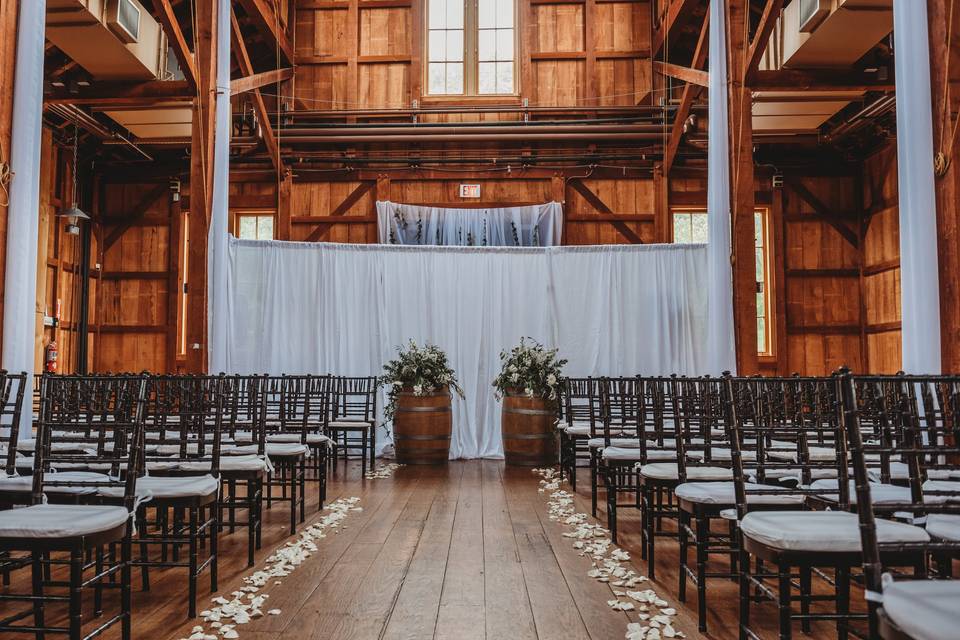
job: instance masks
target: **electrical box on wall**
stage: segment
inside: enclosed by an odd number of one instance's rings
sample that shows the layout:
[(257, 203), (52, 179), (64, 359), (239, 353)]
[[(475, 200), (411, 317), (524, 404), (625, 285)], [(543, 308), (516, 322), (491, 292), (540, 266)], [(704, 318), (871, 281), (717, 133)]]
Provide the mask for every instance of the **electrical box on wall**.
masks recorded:
[(459, 184), (459, 194), (461, 198), (479, 199), (481, 196), (481, 184)]

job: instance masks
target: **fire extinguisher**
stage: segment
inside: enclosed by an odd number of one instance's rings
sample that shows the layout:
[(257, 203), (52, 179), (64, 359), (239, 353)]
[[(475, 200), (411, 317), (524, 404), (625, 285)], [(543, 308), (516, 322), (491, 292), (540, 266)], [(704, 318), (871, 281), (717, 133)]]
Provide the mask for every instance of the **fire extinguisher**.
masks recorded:
[(45, 351), (45, 370), (50, 373), (56, 373), (57, 371), (58, 349), (56, 341), (51, 340), (47, 345)]

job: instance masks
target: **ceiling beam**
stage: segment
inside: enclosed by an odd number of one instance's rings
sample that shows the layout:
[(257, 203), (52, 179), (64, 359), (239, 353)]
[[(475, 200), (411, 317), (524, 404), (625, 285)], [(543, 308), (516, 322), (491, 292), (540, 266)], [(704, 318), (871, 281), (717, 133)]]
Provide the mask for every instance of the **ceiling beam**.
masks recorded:
[(703, 87), (708, 87), (709, 75), (706, 71), (674, 64), (658, 61), (653, 61), (653, 68), (661, 74)]
[(829, 208), (797, 179), (791, 178), (785, 181), (795, 193), (814, 210), (816, 217), (830, 226), (835, 230), (854, 248), (859, 248), (859, 239), (858, 234), (840, 221), (836, 216), (832, 214)]
[(168, 37), (170, 44), (173, 49), (185, 78), (192, 89), (196, 92), (197, 84), (197, 71), (193, 55), (187, 43), (171, 4), (169, 0), (152, 0), (156, 16)]
[(750, 86), (751, 90), (758, 91), (806, 92), (811, 91), (891, 91), (895, 89), (893, 77), (881, 81), (875, 75), (857, 71), (831, 70), (802, 70), (783, 69), (773, 71), (761, 70), (755, 71)]
[[(664, 152), (663, 176), (668, 176), (676, 157), (683, 134), (684, 124), (690, 113), (693, 102), (701, 92), (701, 87), (687, 82), (683, 90), (680, 102), (672, 127), (671, 134)], [(696, 69), (702, 67), (705, 63), (709, 46), (709, 12), (704, 16), (704, 20), (693, 57), (692, 66)]]
[(653, 34), (653, 40), (651, 50), (651, 58), (656, 58), (668, 39), (672, 40), (677, 36), (679, 31), (690, 18), (695, 8), (704, 4), (701, 0), (672, 0), (659, 27)]
[(324, 216), (325, 220), (321, 220), (316, 228), (309, 234), (305, 240), (307, 242), (324, 241), (329, 233), (331, 225), (336, 223), (328, 220), (342, 217), (367, 193), (376, 187), (376, 181), (370, 181), (368, 182), (363, 182), (355, 188), (353, 192), (346, 197), (328, 216)]
[(579, 178), (575, 178), (567, 180), (567, 184), (576, 191), (596, 210), (610, 219), (610, 223), (616, 228), (618, 232), (632, 244), (643, 244), (642, 238), (629, 226), (622, 220), (617, 219), (614, 211), (602, 200)]
[(241, 5), (261, 32), (268, 37), (268, 44), (275, 49), (279, 49), (281, 62), (287, 66), (293, 66), (295, 57), (292, 44), (286, 34), (279, 25), (279, 18), (267, 0), (240, 0)]
[[(252, 88), (250, 96), (256, 116), (262, 132), (264, 142), (274, 168), (281, 176), (284, 170), (278, 143), (262, 96), (258, 88)], [(253, 68), (235, 12), (231, 12), (231, 24), (234, 41), (234, 53), (241, 72), (249, 77), (253, 76)], [(289, 69), (285, 71), (293, 71)]]
[(754, 74), (757, 70), (760, 60), (768, 45), (773, 28), (781, 13), (784, 0), (767, 0), (753, 39), (750, 44), (744, 71), (746, 81), (752, 80)]
[(122, 237), (124, 233), (134, 226), (136, 222), (143, 218), (152, 206), (157, 203), (164, 194), (169, 192), (170, 187), (166, 184), (161, 184), (150, 190), (137, 201), (123, 220), (114, 227), (104, 240), (101, 250), (104, 254)]
[[(250, 72), (243, 71), (246, 75), (231, 81), (231, 94), (235, 95), (258, 89), (266, 85), (274, 84), (291, 79), (294, 73), (293, 68), (276, 69), (260, 73), (253, 73), (252, 66), (249, 66)], [(235, 36), (241, 44), (237, 46), (243, 47), (242, 40), (235, 30)], [(247, 55), (247, 59), (249, 63), (249, 56)]]
[(136, 105), (144, 105), (181, 100), (192, 100), (196, 94), (187, 81), (149, 81), (135, 84), (112, 82), (96, 83), (89, 87), (81, 88), (76, 94), (64, 89), (56, 89), (43, 97), (46, 104), (96, 105), (103, 107), (114, 107)]

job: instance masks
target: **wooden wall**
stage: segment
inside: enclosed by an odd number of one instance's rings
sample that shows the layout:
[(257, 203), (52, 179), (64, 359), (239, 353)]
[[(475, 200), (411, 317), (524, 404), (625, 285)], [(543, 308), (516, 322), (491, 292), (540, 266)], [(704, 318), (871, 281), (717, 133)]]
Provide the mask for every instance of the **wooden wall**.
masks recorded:
[[(17, 0), (0, 0), (0, 164), (9, 162), (11, 146), (12, 112), (16, 38)], [(0, 318), (3, 312), (4, 272), (6, 244), (8, 188), (5, 184), (0, 188)], [(0, 323), (0, 341), (2, 341), (2, 323)]]
[[(298, 108), (317, 109), (382, 108), (410, 108), (414, 102), (448, 101), (423, 96), (424, 58), (421, 45), (426, 0), (403, 0), (386, 3), (375, 0), (343, 0), (327, 2), (300, 1), (297, 6), (295, 35), (297, 74), (293, 87)], [(517, 0), (523, 32), (519, 33), (519, 97), (528, 99), (530, 106), (630, 105), (638, 103), (648, 94), (651, 82), (649, 4), (646, 0), (558, 0), (548, 3), (531, 0)], [(519, 117), (515, 114), (504, 114), (503, 119)], [(494, 102), (504, 104), (502, 96)]]

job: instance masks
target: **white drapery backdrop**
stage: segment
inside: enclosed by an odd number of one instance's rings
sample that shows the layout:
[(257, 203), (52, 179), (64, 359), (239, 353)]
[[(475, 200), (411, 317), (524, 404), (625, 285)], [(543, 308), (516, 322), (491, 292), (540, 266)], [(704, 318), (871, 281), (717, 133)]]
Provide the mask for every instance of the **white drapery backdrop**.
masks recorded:
[[(570, 375), (701, 374), (705, 365), (707, 252), (703, 245), (666, 245), (544, 248), (453, 248), (245, 241), (230, 238), (228, 268), (231, 291), (226, 326), (225, 371), (239, 373), (334, 373), (342, 375), (379, 375), (383, 362), (395, 356), (395, 348), (410, 339), (434, 343), (446, 350), (466, 392), (465, 400), (454, 399), (454, 434), (451, 443), (451, 458), (502, 457), (499, 409), (491, 383), (499, 368), (499, 353), (527, 336), (560, 349)], [(389, 442), (381, 426), (380, 449)]]
[(411, 205), (378, 200), (377, 207), (379, 240), (381, 244), (416, 245), (512, 247), (558, 246), (561, 241), (563, 215), (561, 203), (554, 202), (537, 205), (499, 208), (446, 208)]

